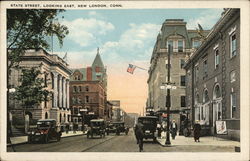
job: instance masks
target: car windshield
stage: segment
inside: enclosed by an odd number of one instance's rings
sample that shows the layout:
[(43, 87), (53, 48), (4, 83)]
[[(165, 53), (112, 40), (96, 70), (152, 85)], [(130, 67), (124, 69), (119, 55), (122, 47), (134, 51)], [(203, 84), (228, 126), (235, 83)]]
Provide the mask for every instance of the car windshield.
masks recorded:
[(102, 126), (103, 124), (103, 122), (91, 122), (91, 125), (94, 126)]
[(154, 119), (140, 119), (142, 122), (142, 124), (146, 124), (146, 125), (150, 124), (151, 125), (156, 124), (156, 120)]
[(37, 122), (37, 128), (40, 129), (45, 129), (50, 127), (51, 123), (49, 122)]

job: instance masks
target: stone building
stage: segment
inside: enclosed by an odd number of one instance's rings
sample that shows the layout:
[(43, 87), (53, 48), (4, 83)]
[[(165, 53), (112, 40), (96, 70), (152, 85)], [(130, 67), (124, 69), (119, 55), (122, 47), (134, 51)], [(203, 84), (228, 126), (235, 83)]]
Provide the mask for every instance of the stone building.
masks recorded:
[(173, 120), (173, 119), (180, 123), (180, 113), (188, 113), (189, 109), (186, 103), (186, 95), (185, 91), (186, 87), (186, 73), (184, 68), (185, 61), (191, 53), (193, 51), (199, 46), (202, 40), (202, 35), (207, 35), (208, 31), (203, 29), (200, 34), (195, 30), (188, 30), (186, 27), (186, 22), (183, 21), (183, 19), (166, 19), (162, 26), (160, 33), (158, 34), (151, 58), (150, 63), (149, 73), (149, 77), (147, 81), (148, 85), (148, 95), (146, 111), (153, 111), (159, 115), (166, 112), (166, 102), (167, 90), (159, 89), (163, 84), (167, 82), (167, 75), (168, 63), (167, 59), (168, 51), (168, 45), (173, 46), (173, 54), (171, 55), (170, 62), (171, 67), (170, 80), (173, 83), (175, 83), (176, 89), (171, 90), (171, 104), (170, 113), (171, 111), (170, 119)]
[(107, 105), (107, 78), (106, 69), (103, 64), (98, 50), (97, 54), (93, 62), (91, 67), (75, 69), (72, 69), (73, 73), (70, 79), (70, 104), (72, 116), (72, 121), (81, 124), (82, 123), (86, 123), (88, 124), (91, 119), (96, 118), (110, 119), (112, 111), (110, 108), (112, 106)]
[(187, 88), (186, 95), (192, 96), (187, 98), (188, 106), (192, 108), (192, 120), (200, 120), (204, 130), (208, 134), (214, 134), (217, 120), (221, 120), (226, 121), (226, 127), (228, 131), (227, 138), (236, 140), (240, 140), (240, 9), (225, 9), (220, 18), (199, 48), (194, 52), (188, 60), (185, 67), (187, 74)]
[(72, 71), (68, 68), (68, 64), (62, 59), (56, 55), (49, 53), (43, 49), (31, 49), (25, 51), (25, 54), (21, 57), (21, 61), (19, 65), (21, 70), (13, 69), (12, 68), (9, 82), (10, 85), (13, 89), (21, 84), (20, 80), (22, 72), (21, 69), (24, 68), (30, 68), (34, 67), (41, 71), (42, 75), (38, 76), (44, 79), (47, 90), (52, 92), (52, 95), (48, 96), (50, 97), (49, 101), (45, 101), (40, 104), (33, 107), (23, 107), (18, 100), (10, 100), (10, 108), (12, 119), (17, 118), (22, 119), (25, 115), (29, 117), (30, 121), (32, 120), (45, 119), (56, 119), (57, 123), (62, 125), (70, 121), (69, 95), (69, 79)]

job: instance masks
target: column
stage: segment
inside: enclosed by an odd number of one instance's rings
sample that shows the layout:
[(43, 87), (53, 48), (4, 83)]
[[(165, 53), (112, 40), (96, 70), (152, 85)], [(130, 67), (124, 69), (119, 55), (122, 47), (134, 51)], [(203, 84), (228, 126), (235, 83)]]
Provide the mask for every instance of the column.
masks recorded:
[(59, 90), (59, 95), (58, 93), (59, 97), (58, 96), (59, 99), (59, 105), (57, 106), (62, 107), (62, 76), (59, 76), (59, 83), (58, 81), (59, 87), (58, 86)]
[(56, 108), (58, 107), (57, 103), (58, 99), (57, 101), (58, 95), (58, 87), (57, 82), (58, 84), (58, 73), (54, 72), (53, 71), (54, 83), (53, 81), (54, 90), (53, 88), (54, 92), (54, 98), (53, 107)]
[(66, 80), (64, 77), (63, 86), (63, 107), (66, 108), (66, 101), (67, 103), (66, 98), (67, 100), (66, 93), (66, 89), (67, 91), (66, 86)]
[(70, 108), (69, 103), (70, 102), (69, 99), (70, 99), (69, 92), (69, 80), (67, 80), (66, 83), (66, 98), (67, 96), (66, 101), (66, 106), (68, 110)]

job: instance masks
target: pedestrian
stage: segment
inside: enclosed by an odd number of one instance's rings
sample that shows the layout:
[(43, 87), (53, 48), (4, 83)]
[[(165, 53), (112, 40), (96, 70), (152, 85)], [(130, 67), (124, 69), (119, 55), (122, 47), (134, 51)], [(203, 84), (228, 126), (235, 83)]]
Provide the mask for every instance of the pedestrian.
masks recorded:
[(142, 120), (138, 120), (138, 122), (135, 127), (135, 132), (137, 143), (138, 145), (139, 143), (139, 150), (140, 152), (143, 151), (143, 135), (144, 137), (143, 129), (143, 125), (141, 121)]
[(157, 126), (157, 130), (159, 139), (161, 136), (162, 128), (160, 123), (158, 121)]
[(177, 132), (177, 128), (178, 130), (177, 126), (177, 122), (176, 124), (175, 120), (173, 120), (170, 126), (171, 135), (173, 140), (175, 139)]
[(68, 134), (69, 128), (69, 123), (66, 123), (66, 134)]
[(196, 120), (196, 122), (193, 127), (194, 133), (194, 141), (197, 142), (197, 141), (200, 142), (199, 138), (200, 138), (201, 125), (200, 125), (198, 120)]

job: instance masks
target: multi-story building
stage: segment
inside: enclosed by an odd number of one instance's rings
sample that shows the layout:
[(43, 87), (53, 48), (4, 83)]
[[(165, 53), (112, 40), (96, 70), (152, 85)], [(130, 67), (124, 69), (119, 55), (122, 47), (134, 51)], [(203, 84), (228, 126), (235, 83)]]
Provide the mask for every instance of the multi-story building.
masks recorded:
[[(106, 69), (103, 64), (98, 50), (97, 54), (91, 67), (75, 69), (72, 69), (73, 73), (70, 79), (70, 106), (72, 114), (72, 121), (81, 125), (83, 122), (88, 124), (91, 118), (103, 118), (110, 117), (111, 113), (110, 109), (107, 109), (108, 105), (107, 107), (107, 78)], [(109, 111), (109, 114), (106, 112)]]
[(192, 109), (192, 120), (200, 120), (200, 122), (203, 126), (203, 129), (206, 129), (208, 134), (214, 134), (217, 120), (221, 120), (226, 121), (226, 127), (228, 131), (227, 138), (236, 140), (240, 140), (240, 9), (226, 9), (225, 10), (220, 18), (199, 48), (195, 51), (187, 62), (185, 68), (187, 72), (187, 95), (192, 96), (186, 100)]
[(167, 61), (168, 53), (168, 45), (171, 45), (173, 48), (173, 52), (170, 57), (170, 71), (171, 69), (170, 77), (170, 81), (175, 84), (177, 88), (171, 91), (171, 103), (170, 113), (171, 111), (170, 120), (176, 120), (179, 125), (180, 119), (180, 112), (187, 112), (189, 108), (187, 109), (185, 87), (186, 89), (186, 73), (184, 68), (185, 61), (189, 56), (193, 50), (199, 46), (203, 38), (208, 32), (207, 30), (202, 30), (200, 34), (195, 30), (188, 30), (186, 27), (186, 22), (183, 21), (183, 19), (166, 19), (162, 26), (161, 31), (158, 35), (154, 48), (150, 62), (149, 77), (147, 81), (148, 85), (148, 95), (146, 111), (152, 111), (152, 110), (160, 115), (166, 111), (166, 99), (167, 93), (166, 91), (159, 88), (167, 82), (168, 59)]
[(44, 88), (53, 94), (48, 97), (51, 98), (47, 101), (44, 101), (39, 104), (32, 107), (23, 107), (19, 100), (10, 101), (10, 109), (13, 120), (15, 118), (23, 119), (23, 116), (28, 116), (30, 120), (47, 119), (56, 119), (57, 122), (62, 125), (70, 121), (69, 95), (69, 79), (72, 71), (68, 68), (68, 64), (62, 59), (56, 55), (49, 53), (43, 49), (29, 49), (31, 50), (26, 50), (23, 56), (21, 56), (21, 61), (19, 64), (20, 69), (11, 69), (11, 74), (9, 78), (9, 84), (12, 88), (16, 88), (21, 84), (20, 80), (22, 73), (21, 69), (26, 68), (31, 68), (33, 67), (41, 71), (42, 74), (38, 76), (44, 79), (44, 84), (47, 88)]

